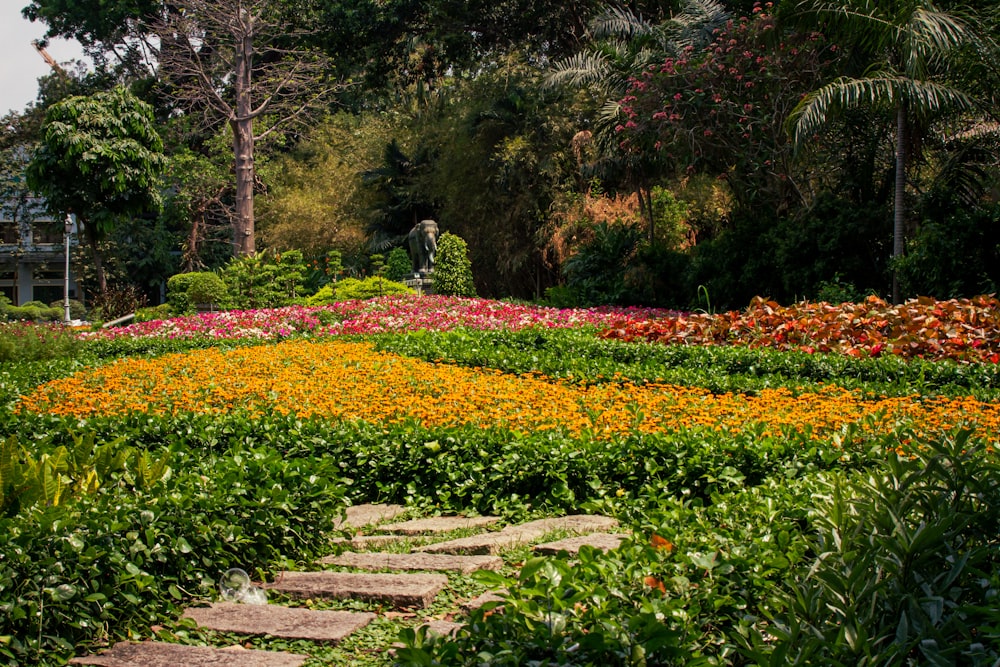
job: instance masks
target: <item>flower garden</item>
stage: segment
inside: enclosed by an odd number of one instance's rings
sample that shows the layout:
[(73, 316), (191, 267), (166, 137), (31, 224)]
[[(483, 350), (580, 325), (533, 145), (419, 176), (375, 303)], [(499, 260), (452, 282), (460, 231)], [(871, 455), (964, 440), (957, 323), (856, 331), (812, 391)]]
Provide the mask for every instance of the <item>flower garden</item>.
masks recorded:
[[(477, 299), (387, 297), (318, 307), (215, 313), (71, 335), (74, 340), (32, 346), (37, 354), (0, 365), (0, 393), (5, 403), (0, 468), (0, 665), (63, 664), (76, 653), (123, 638), (199, 643), (223, 642), (176, 620), (182, 605), (214, 596), (217, 576), (234, 565), (264, 578), (279, 568), (295, 569), (330, 551), (336, 520), (348, 503), (399, 502), (419, 513), (489, 513), (510, 522), (585, 511), (613, 515), (632, 536), (614, 552), (583, 551), (576, 561), (505, 554), (514, 567), (465, 582), (470, 591), (506, 586), (504, 609), (472, 611), (465, 630), (450, 638), (415, 632), (412, 622), (384, 616), (377, 630), (404, 642), (397, 653), (350, 645), (315, 655), (309, 664), (574, 665), (996, 664), (1000, 657), (1000, 489), (995, 449), (1000, 443), (1000, 303), (990, 296), (967, 301), (780, 305), (759, 299), (743, 312), (699, 314), (649, 310), (560, 310)], [(26, 332), (5, 324), (0, 344)]]

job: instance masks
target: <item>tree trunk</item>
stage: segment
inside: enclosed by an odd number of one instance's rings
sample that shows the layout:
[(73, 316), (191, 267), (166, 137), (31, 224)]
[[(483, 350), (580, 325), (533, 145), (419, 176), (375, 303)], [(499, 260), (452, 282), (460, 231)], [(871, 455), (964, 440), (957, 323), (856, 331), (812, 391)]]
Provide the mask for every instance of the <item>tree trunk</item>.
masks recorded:
[(642, 186), (642, 184), (636, 185), (636, 193), (638, 197), (640, 208), (640, 215), (646, 219), (648, 231), (648, 240), (651, 245), (655, 242), (655, 219), (652, 205), (651, 190)]
[(234, 255), (239, 256), (255, 254), (254, 206), (253, 191), (255, 178), (254, 167), (254, 145), (251, 91), (251, 68), (253, 53), (252, 30), (248, 30), (244, 38), (238, 42), (234, 83), (236, 98), (235, 117), (229, 121), (233, 132), (233, 145), (235, 165), (236, 187), (234, 234)]
[(895, 305), (901, 303), (900, 291), (898, 281), (898, 270), (896, 264), (902, 257), (904, 252), (906, 168), (907, 157), (906, 148), (908, 137), (907, 109), (905, 103), (901, 101), (897, 107), (897, 131), (895, 177), (894, 201), (892, 271), (892, 300)]
[(92, 252), (95, 270), (95, 274), (98, 285), (98, 289), (101, 296), (107, 296), (107, 285), (106, 276), (103, 265), (103, 255), (99, 248), (98, 240), (93, 236), (89, 235), (89, 239)]

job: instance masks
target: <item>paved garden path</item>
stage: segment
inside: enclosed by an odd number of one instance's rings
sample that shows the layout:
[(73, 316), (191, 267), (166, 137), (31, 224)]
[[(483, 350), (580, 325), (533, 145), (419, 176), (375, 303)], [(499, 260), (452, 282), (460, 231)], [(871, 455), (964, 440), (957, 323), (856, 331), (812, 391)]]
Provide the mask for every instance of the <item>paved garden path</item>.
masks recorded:
[[(362, 505), (349, 508), (337, 528), (357, 534), (336, 540), (340, 553), (321, 559), (316, 566), (335, 566), (337, 571), (280, 572), (263, 588), (294, 598), (317, 600), (354, 600), (378, 604), (380, 609), (404, 610), (427, 609), (449, 582), (447, 573), (467, 574), (481, 569), (498, 570), (505, 564), (498, 554), (507, 549), (532, 544), (537, 553), (554, 554), (562, 550), (574, 556), (584, 544), (605, 550), (617, 547), (625, 535), (613, 532), (618, 522), (605, 516), (578, 515), (534, 521), (492, 530), (499, 519), (492, 517), (434, 517), (395, 522), (407, 509), (397, 505)], [(330, 611), (273, 604), (259, 605), (221, 602), (186, 609), (183, 615), (206, 629), (251, 636), (263, 635), (336, 644), (377, 618), (376, 612)], [(70, 664), (110, 667), (177, 667), (182, 666), (296, 667), (303, 664), (309, 656), (283, 652), (245, 649), (238, 645), (225, 648), (200, 647), (158, 642), (121, 642), (99, 654), (74, 658)], [(488, 601), (502, 599), (492, 591), (456, 607), (447, 617), (460, 617)], [(429, 542), (411, 547), (408, 552), (360, 551), (385, 547), (401, 540)], [(458, 630), (462, 623), (439, 620), (428, 623), (430, 631), (447, 634)], [(545, 544), (537, 544), (546, 535), (558, 531), (576, 536)], [(445, 540), (438, 536), (458, 530), (475, 533), (467, 537)]]

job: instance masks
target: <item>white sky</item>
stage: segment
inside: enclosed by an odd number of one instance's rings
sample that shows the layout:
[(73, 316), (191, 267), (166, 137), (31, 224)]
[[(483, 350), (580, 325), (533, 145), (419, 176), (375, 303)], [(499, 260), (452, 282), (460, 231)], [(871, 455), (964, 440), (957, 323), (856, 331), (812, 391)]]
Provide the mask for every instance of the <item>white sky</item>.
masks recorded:
[[(28, 4), (28, 0), (0, 0), (0, 117), (11, 111), (23, 111), (28, 104), (35, 102), (38, 90), (37, 79), (51, 72), (50, 67), (32, 45), (32, 40), (43, 38), (47, 26), (39, 22), (32, 23), (22, 17), (21, 10)], [(59, 63), (72, 62), (82, 57), (82, 49), (76, 41), (52, 40), (46, 51)]]

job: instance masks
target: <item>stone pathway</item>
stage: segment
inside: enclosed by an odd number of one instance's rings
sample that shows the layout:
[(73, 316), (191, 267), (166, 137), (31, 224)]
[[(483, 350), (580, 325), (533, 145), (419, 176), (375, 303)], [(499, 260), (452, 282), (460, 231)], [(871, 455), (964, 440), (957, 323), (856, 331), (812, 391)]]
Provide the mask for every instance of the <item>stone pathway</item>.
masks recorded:
[[(617, 527), (617, 521), (603, 516), (580, 515), (538, 520), (490, 531), (499, 520), (495, 517), (434, 517), (389, 523), (408, 511), (399, 505), (364, 505), (348, 508), (337, 529), (361, 533), (333, 541), (342, 549), (378, 548), (418, 536), (433, 536), (461, 529), (482, 531), (472, 536), (413, 547), (408, 553), (346, 551), (321, 559), (318, 564), (359, 571), (280, 572), (263, 588), (299, 599), (359, 600), (399, 610), (426, 609), (448, 584), (448, 575), (433, 572), (469, 573), (480, 569), (499, 570), (505, 562), (497, 555), (505, 549), (532, 544), (556, 530), (575, 535), (570, 538), (532, 546), (537, 553), (576, 555), (583, 545), (605, 550), (616, 548), (626, 536), (608, 532)], [(186, 609), (183, 615), (206, 629), (251, 636), (260, 635), (337, 644), (378, 617), (377, 613), (320, 610), (276, 604), (256, 605), (219, 603)], [(101, 654), (74, 658), (70, 664), (109, 667), (160, 667), (236, 665), (243, 667), (299, 667), (309, 656), (279, 652), (245, 649), (240, 646), (223, 648), (195, 647), (158, 642), (120, 642)], [(502, 601), (498, 591), (490, 591), (455, 607), (454, 614), (465, 614), (487, 602)], [(445, 635), (456, 632), (463, 624), (447, 620), (428, 621), (429, 631)]]

